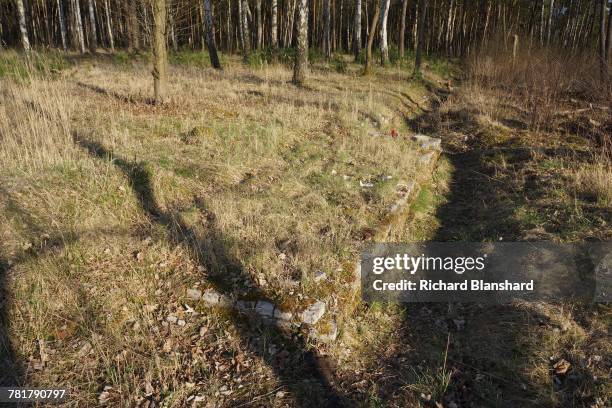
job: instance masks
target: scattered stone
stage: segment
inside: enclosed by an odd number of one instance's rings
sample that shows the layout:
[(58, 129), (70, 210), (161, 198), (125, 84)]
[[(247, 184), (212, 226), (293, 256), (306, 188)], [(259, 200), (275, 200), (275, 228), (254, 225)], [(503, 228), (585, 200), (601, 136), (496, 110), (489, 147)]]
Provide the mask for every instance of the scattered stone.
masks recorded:
[(166, 321), (170, 323), (175, 324), (177, 323), (178, 319), (175, 315), (169, 315), (166, 317)]
[(185, 320), (180, 319), (178, 320), (177, 320), (176, 324), (182, 327), (186, 325), (186, 324)]
[(441, 147), (441, 139), (427, 136), (425, 135), (417, 134), (412, 137), (414, 141), (415, 141), (420, 144), (421, 148), (426, 149), (440, 149)]
[(322, 271), (317, 271), (319, 272), (316, 272), (314, 277), (314, 281), (317, 282), (323, 281), (327, 279), (327, 275), (326, 273)]
[(360, 183), (360, 187), (365, 188), (370, 188), (374, 187), (374, 184), (369, 182), (365, 182), (360, 180), (359, 185)]
[(317, 330), (313, 328), (310, 332), (310, 336), (318, 341), (322, 343), (331, 343), (335, 341), (338, 335), (338, 328), (336, 322), (332, 322), (327, 324), (325, 328)]
[(215, 306), (227, 306), (231, 304), (230, 299), (226, 296), (222, 294), (211, 288), (203, 292), (202, 298), (207, 304)]
[(276, 308), (275, 307), (273, 316), (274, 318), (286, 321), (292, 320), (291, 319), (293, 315), (291, 312), (284, 311), (280, 309)]
[(255, 308), (255, 312), (259, 315), (265, 318), (269, 318), (273, 317), (274, 311), (274, 306), (272, 303), (265, 301), (258, 301), (256, 304)]
[(324, 314), (326, 310), (326, 306), (324, 302), (320, 301), (317, 301), (311, 305), (304, 310), (300, 316), (303, 323), (312, 325), (319, 321)]
[(189, 299), (194, 300), (196, 301), (201, 299), (202, 297), (202, 293), (201, 291), (196, 289), (190, 288), (191, 289), (187, 289), (187, 296)]
[(433, 161), (435, 154), (435, 152), (431, 151), (420, 156), (419, 159), (418, 158), (420, 164), (427, 165), (431, 164), (432, 160)]
[(80, 357), (81, 356), (85, 356), (85, 355), (89, 354), (92, 349), (92, 346), (90, 342), (85, 342), (81, 348), (78, 353)]

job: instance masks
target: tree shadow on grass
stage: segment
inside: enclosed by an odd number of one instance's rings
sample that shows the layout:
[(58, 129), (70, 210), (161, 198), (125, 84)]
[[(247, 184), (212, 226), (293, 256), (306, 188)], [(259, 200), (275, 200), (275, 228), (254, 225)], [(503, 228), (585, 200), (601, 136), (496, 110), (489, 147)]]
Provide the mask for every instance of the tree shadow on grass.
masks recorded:
[[(212, 215), (205, 237), (202, 237), (185, 222), (179, 213), (167, 211), (159, 207), (156, 201), (149, 173), (144, 163), (130, 162), (113, 153), (97, 142), (86, 139), (75, 133), (74, 139), (77, 144), (86, 149), (91, 156), (109, 161), (119, 169), (129, 180), (137, 200), (151, 222), (164, 227), (171, 242), (176, 245), (183, 245), (188, 248), (190, 255), (195, 262), (206, 268), (210, 284), (218, 291), (229, 296), (236, 292), (236, 282), (240, 282), (253, 289), (249, 295), (261, 300), (265, 298), (258, 286), (243, 269), (241, 262), (227, 252), (225, 239), (214, 223), (214, 215), (207, 210), (204, 202), (196, 199), (196, 206), (204, 213)], [(252, 354), (257, 355), (272, 367), (278, 377), (290, 390), (298, 406), (310, 407), (315, 406), (326, 406), (333, 407), (346, 405), (347, 401), (334, 389), (332, 373), (327, 361), (308, 348), (306, 342), (300, 337), (289, 339), (284, 331), (265, 322), (259, 316), (251, 316), (247, 319), (239, 319), (236, 325), (242, 340)], [(293, 342), (289, 350), (294, 358), (291, 364), (282, 364), (267, 353), (253, 341), (253, 328), (260, 327), (264, 324), (276, 336)]]
[[(9, 333), (11, 325), (8, 312), (11, 307), (11, 295), (8, 288), (8, 280), (13, 268), (25, 262), (41, 257), (58, 250), (64, 246), (77, 240), (76, 234), (59, 234), (45, 237), (45, 239), (29, 248), (25, 249), (15, 256), (10, 257), (3, 253), (0, 247), (0, 386), (27, 386), (27, 362), (22, 359), (16, 352)], [(39, 230), (31, 221), (27, 215), (23, 212), (27, 224), (35, 231)]]
[[(467, 302), (450, 304), (440, 303), (410, 304), (402, 310), (403, 322), (398, 329), (399, 351), (382, 360), (380, 370), (391, 380), (381, 385), (379, 394), (384, 401), (409, 401), (413, 404), (465, 407), (472, 406), (580, 406), (594, 404), (594, 397), (589, 393), (596, 381), (591, 372), (576, 361), (570, 361), (574, 370), (567, 375), (555, 375), (551, 364), (561, 358), (571, 360), (570, 351), (562, 351), (560, 355), (547, 355), (544, 364), (538, 359), (551, 348), (541, 337), (544, 331), (563, 330), (547, 316), (555, 311), (555, 305), (528, 303), (485, 305)], [(436, 108), (408, 122), (414, 131), (438, 137), (442, 134), (447, 159), (453, 169), (449, 191), (445, 192), (444, 202), (435, 211), (438, 227), (431, 240), (435, 242), (488, 242), (525, 240), (526, 222), (517, 216), (517, 211), (532, 200), (546, 194), (549, 185), (535, 174), (530, 177), (516, 177), (517, 173), (530, 175), (529, 162), (534, 159), (532, 149), (527, 146), (518, 149), (501, 143), (487, 143), (479, 137), (477, 121), (469, 111), (451, 111), (441, 116)], [(466, 143), (444, 138), (443, 126), (468, 136)], [(504, 151), (504, 168), (500, 169), (494, 163), (500, 149)], [(544, 151), (535, 154), (548, 154)]]

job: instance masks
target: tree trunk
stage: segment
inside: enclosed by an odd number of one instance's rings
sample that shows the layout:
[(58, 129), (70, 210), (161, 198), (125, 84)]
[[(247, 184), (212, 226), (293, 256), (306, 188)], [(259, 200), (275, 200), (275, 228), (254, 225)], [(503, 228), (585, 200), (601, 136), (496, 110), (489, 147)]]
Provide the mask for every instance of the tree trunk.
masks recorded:
[(138, 50), (140, 47), (140, 40), (138, 20), (137, 13), (137, 7), (136, 0), (126, 0), (128, 4), (128, 50)]
[(86, 51), (84, 36), (82, 20), (80, 8), (79, 0), (73, 0), (74, 13), (75, 23), (75, 28), (77, 35), (77, 39), (79, 48), (81, 53), (85, 53)]
[(166, 0), (153, 0), (153, 28), (154, 32), (153, 39), (153, 61), (154, 97), (155, 104), (163, 104), (166, 97), (166, 81), (167, 61), (166, 38)]
[(608, 20), (608, 25), (606, 41), (607, 48), (606, 55), (607, 59), (607, 63), (610, 64), (612, 63), (612, 6), (611, 6), (609, 11)]
[(403, 58), (405, 53), (405, 37), (406, 23), (406, 19), (408, 0), (403, 0), (402, 3), (402, 7), (401, 20), (400, 29), (399, 48), (399, 52), (400, 58)]
[(355, 59), (358, 59), (361, 49), (361, 22), (362, 0), (356, 0), (355, 16), (354, 21), (354, 38), (353, 42), (354, 46), (354, 51)]
[(606, 5), (608, 2), (608, 0), (600, 0), (600, 42), (599, 40), (600, 46), (599, 54), (601, 81), (604, 82), (607, 80), (607, 73), (606, 42), (606, 38), (607, 32), (605, 23), (606, 17)]
[(293, 83), (297, 85), (303, 85), (306, 79), (306, 73), (308, 62), (308, 0), (298, 0), (297, 40), (297, 46), (294, 64)]
[(27, 29), (25, 11), (23, 0), (17, 0), (17, 6), (19, 17), (19, 25), (21, 36), (22, 46), (27, 53), (31, 49)]
[(323, 48), (326, 59), (331, 57), (331, 28), (330, 5), (330, 0), (323, 0)]
[(95, 15), (94, 10), (93, 0), (88, 0), (89, 17), (90, 29), (90, 49), (94, 52), (96, 51), (98, 44)]
[(549, 20), (548, 21), (547, 41), (547, 45), (550, 46), (552, 29), (552, 25), (554, 8), (554, 0), (550, 0)]
[(63, 5), (63, 0), (57, 0), (58, 14), (59, 23), (60, 27), (60, 31), (63, 51), (67, 51), (67, 35), (65, 17)]
[(381, 61), (381, 65), (385, 66), (389, 61), (389, 57), (387, 37), (387, 24), (389, 8), (390, 4), (390, 0), (382, 0), (381, 5), (380, 26), (380, 41)]
[(424, 43), (425, 27), (426, 23), (427, 11), (427, 0), (419, 0), (418, 9), (419, 7), (419, 18), (417, 32), (418, 30), (415, 55), (415, 59), (414, 74), (416, 76), (420, 74), (422, 56), (421, 56)]
[(364, 75), (370, 74), (371, 70), (372, 50), (376, 28), (380, 14), (381, 7), (378, 7), (375, 3), (374, 15), (370, 24), (368, 39), (366, 53), (366, 57), (364, 67)]
[(211, 0), (204, 0), (204, 27), (206, 39), (206, 44), (208, 49), (211, 65), (216, 69), (222, 69), (218, 56), (215, 42), (213, 20), (212, 11)]
[(231, 4), (231, 0), (227, 0), (226, 26), (227, 33), (226, 40), (226, 50), (231, 53), (232, 51), (232, 35), (231, 14), (232, 9)]
[(241, 25), (242, 31), (241, 29), (242, 37), (243, 55), (244, 61), (247, 62), (249, 57), (251, 44), (249, 32), (248, 21), (247, 16), (248, 4), (248, 0), (241, 0)]
[(261, 1), (262, 0), (256, 0), (256, 17), (257, 21), (256, 42), (257, 48), (260, 49), (262, 48), (263, 36), (262, 16)]
[(108, 0), (104, 0), (105, 6), (105, 15), (106, 19), (107, 31), (109, 42), (110, 48), (113, 53), (115, 49), (114, 44), (114, 38), (112, 30), (112, 24), (110, 15), (110, 11), (109, 4)]
[(277, 0), (271, 0), (271, 24), (270, 29), (271, 43), (271, 47), (275, 50), (278, 46), (278, 7)]

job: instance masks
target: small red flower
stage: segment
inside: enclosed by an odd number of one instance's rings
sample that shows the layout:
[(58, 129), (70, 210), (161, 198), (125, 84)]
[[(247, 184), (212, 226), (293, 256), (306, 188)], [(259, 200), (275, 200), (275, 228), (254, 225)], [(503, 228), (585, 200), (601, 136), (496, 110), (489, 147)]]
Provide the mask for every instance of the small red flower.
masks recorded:
[(392, 128), (390, 132), (391, 136), (394, 138), (396, 138), (398, 135), (398, 133), (396, 129), (394, 128)]

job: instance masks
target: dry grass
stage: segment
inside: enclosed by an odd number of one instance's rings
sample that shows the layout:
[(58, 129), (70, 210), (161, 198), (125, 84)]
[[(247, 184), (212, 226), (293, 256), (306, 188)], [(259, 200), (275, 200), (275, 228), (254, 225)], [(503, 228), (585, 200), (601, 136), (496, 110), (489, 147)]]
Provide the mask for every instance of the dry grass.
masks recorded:
[[(410, 140), (405, 118), (428, 104), (425, 86), (407, 82), (408, 75), (388, 70), (366, 79), (316, 68), (305, 90), (289, 85), (290, 71), (279, 65), (252, 72), (233, 59), (224, 72), (190, 67), (171, 67), (168, 105), (161, 107), (149, 105), (150, 77), (147, 65), (121, 66), (93, 58), (51, 76), (32, 73), (22, 80), (7, 77), (2, 80), (2, 103), (0, 109), (0, 267), (7, 269), (3, 283), (9, 296), (3, 310), (12, 352), (3, 352), (17, 364), (3, 373), (13, 372), (29, 384), (68, 384), (73, 392), (68, 406), (92, 406), (107, 385), (110, 403), (128, 406), (148, 400), (164, 401), (169, 406), (185, 404), (187, 396), (198, 394), (208, 402), (248, 401), (280, 384), (260, 355), (247, 346), (231, 317), (198, 307), (184, 297), (187, 288), (209, 286), (209, 278), (221, 278), (229, 291), (246, 296), (254, 285), (267, 297), (289, 305), (293, 299), (328, 298), (346, 283), (345, 262), (354, 260), (365, 230), (379, 219), (395, 196), (395, 183), (418, 176), (418, 150)], [(292, 396), (271, 394), (263, 402), (282, 404)], [(254, 341), (261, 350), (267, 350), (268, 335), (265, 331)], [(327, 272), (327, 281), (317, 284), (312, 277), (319, 270)], [(329, 304), (330, 314), (340, 313), (341, 298)], [(186, 321), (184, 327), (167, 322), (168, 315)], [(402, 135), (395, 140), (388, 135), (393, 127)], [(373, 188), (360, 188), (360, 181), (375, 183)]]

